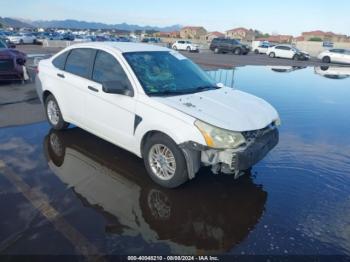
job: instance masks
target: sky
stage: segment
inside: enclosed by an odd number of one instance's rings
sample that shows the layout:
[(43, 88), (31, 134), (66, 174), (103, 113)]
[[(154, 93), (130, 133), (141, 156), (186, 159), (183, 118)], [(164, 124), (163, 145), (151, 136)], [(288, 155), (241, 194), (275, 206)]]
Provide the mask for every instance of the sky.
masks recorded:
[(221, 0), (215, 1), (193, 0), (177, 0), (173, 1), (161, 0), (129, 0), (125, 1), (109, 0), (12, 0), (0, 0), (0, 16), (21, 18), (35, 20), (55, 20), (72, 19), (113, 24), (125, 22), (131, 24), (158, 26), (168, 26), (173, 24), (203, 26), (209, 31), (225, 31), (237, 27), (254, 28), (267, 33), (300, 35), (304, 31), (308, 31), (317, 29), (350, 35), (350, 0), (315, 0), (311, 1), (293, 0), (278, 0), (252, 0), (248, 1), (238, 0)]

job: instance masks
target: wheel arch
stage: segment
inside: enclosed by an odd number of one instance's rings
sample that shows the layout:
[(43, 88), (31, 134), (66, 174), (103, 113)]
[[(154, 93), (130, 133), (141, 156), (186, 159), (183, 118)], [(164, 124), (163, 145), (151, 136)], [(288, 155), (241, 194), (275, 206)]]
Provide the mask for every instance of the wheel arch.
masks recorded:
[(179, 139), (175, 137), (174, 137), (167, 132), (162, 131), (158, 130), (148, 130), (148, 131), (144, 133), (141, 139), (140, 144), (140, 149), (139, 147), (140, 153), (140, 155), (143, 159), (143, 150), (147, 140), (148, 139), (153, 136), (157, 134), (161, 134), (168, 137), (168, 138), (172, 140), (177, 144), (179, 144)]

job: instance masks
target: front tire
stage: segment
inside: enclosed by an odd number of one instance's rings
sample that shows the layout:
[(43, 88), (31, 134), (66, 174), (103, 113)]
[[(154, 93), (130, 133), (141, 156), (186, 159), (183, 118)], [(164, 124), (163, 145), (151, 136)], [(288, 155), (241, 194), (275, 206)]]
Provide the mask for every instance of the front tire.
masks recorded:
[(188, 46), (187, 49), (188, 52), (191, 52), (191, 47)]
[(69, 125), (69, 123), (65, 122), (62, 116), (62, 114), (57, 102), (54, 96), (50, 94), (46, 99), (45, 102), (45, 110), (48, 121), (52, 128), (56, 130), (61, 130), (66, 129)]
[(184, 156), (181, 150), (173, 140), (164, 134), (158, 133), (148, 138), (145, 144), (143, 151), (143, 157), (146, 169), (152, 180), (156, 183), (164, 187), (169, 188), (175, 188), (186, 182), (188, 179), (188, 175), (186, 161)]
[(233, 53), (236, 55), (241, 55), (242, 51), (240, 48), (235, 48), (237, 49), (234, 49)]
[(255, 54), (259, 54), (259, 50), (256, 49), (254, 52)]
[(293, 58), (293, 60), (298, 61), (299, 59), (298, 55), (294, 55)]
[(219, 54), (220, 53), (220, 49), (216, 47), (214, 50), (215, 55), (216, 54)]
[(269, 55), (269, 57), (274, 58), (276, 57), (274, 52), (271, 52)]

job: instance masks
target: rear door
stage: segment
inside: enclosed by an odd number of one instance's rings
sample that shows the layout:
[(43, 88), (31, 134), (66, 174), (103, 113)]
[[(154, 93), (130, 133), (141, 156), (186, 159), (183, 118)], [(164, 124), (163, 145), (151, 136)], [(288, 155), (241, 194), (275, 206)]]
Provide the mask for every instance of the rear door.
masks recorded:
[(91, 75), (92, 68), (92, 64), (95, 54), (95, 50), (90, 48), (77, 48), (71, 50), (67, 57), (66, 64), (65, 62), (64, 72), (57, 74), (63, 84), (61, 88), (64, 89), (62, 100), (63, 105), (64, 109), (72, 122), (82, 127), (86, 127), (86, 123), (84, 113), (84, 105), (85, 95), (87, 91), (87, 87), (91, 81), (89, 79)]
[(180, 50), (184, 50), (185, 48), (185, 41), (179, 41), (178, 44), (178, 49)]
[(92, 79), (90, 85), (84, 87), (89, 89), (86, 96), (85, 109), (85, 113), (88, 124), (88, 128), (104, 138), (124, 148), (128, 149), (133, 142), (134, 136), (133, 136), (135, 113), (135, 101), (134, 97), (125, 95), (106, 93), (103, 90), (103, 83), (117, 81), (122, 82), (132, 90), (133, 89), (129, 80), (121, 64), (122, 63), (121, 59), (103, 50), (98, 50), (96, 56), (93, 68)]
[(343, 50), (341, 49), (332, 49), (331, 51), (330, 49), (331, 55), (331, 62), (342, 63), (343, 57), (342, 58), (343, 54)]

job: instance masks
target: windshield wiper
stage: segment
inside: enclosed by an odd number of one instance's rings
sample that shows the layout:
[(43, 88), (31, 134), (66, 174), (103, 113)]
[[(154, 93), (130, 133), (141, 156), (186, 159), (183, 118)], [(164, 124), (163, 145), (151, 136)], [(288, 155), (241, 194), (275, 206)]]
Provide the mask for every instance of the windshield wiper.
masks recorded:
[(166, 96), (179, 95), (191, 93), (193, 92), (188, 92), (191, 90), (177, 91), (165, 90), (167, 91), (153, 92), (148, 92), (147, 94), (150, 96)]
[(187, 94), (191, 94), (199, 92), (207, 91), (209, 90), (218, 89), (217, 87), (213, 86), (200, 86), (193, 89), (181, 90), (168, 90), (157, 92), (148, 92), (147, 94), (150, 96), (171, 96)]
[(218, 89), (218, 87), (210, 85), (208, 86), (200, 86), (195, 88), (194, 91), (197, 92), (207, 91), (210, 90), (214, 90)]

